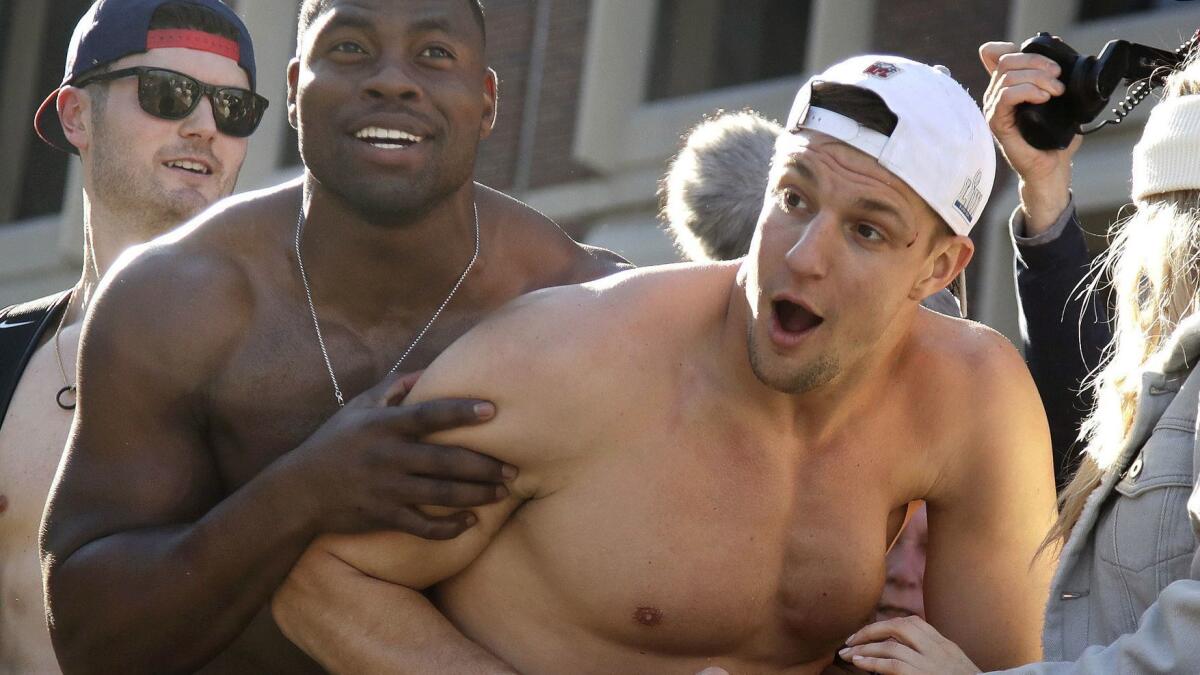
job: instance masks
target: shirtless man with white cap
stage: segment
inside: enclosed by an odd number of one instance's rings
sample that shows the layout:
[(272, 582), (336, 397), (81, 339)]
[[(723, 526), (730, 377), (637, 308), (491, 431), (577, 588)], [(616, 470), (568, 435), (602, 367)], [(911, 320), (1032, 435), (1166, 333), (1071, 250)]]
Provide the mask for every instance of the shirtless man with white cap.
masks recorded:
[[(325, 537), (315, 541), (276, 596), (274, 610), (283, 631), (332, 671), (404, 672), (406, 651), (445, 631), (414, 621), (425, 590), (457, 630), (495, 655), (497, 673), (694, 673), (709, 667), (736, 673), (818, 673), (829, 666), (846, 637), (871, 618), (884, 581), (884, 555), (915, 499), (927, 501), (929, 526), (926, 608), (929, 620), (986, 669), (1019, 664), (1038, 655), (1041, 615), (1052, 561), (1033, 557), (1054, 510), (1046, 419), (1022, 359), (1003, 337), (977, 324), (936, 314), (919, 305), (962, 271), (974, 252), (967, 234), (977, 222), (994, 179), (994, 151), (987, 126), (976, 104), (944, 70), (896, 57), (868, 56), (847, 59), (802, 87), (777, 147), (763, 209), (748, 257), (738, 262), (639, 269), (583, 285), (537, 291), (495, 314), (443, 352), (411, 392), (412, 401), (465, 394), (495, 401), (497, 413), (490, 423), (433, 435), (432, 441), (470, 447), (521, 467), (506, 501), (476, 510), (480, 524), (450, 542), (389, 533)], [(447, 642), (446, 664), (452, 671), (454, 645)]]

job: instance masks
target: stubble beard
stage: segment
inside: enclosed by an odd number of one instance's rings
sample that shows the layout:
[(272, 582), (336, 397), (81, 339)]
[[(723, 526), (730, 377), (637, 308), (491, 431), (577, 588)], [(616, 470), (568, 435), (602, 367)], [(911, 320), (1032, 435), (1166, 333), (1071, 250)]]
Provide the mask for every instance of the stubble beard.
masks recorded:
[(474, 161), (456, 162), (442, 155), (414, 175), (395, 180), (366, 179), (346, 169), (354, 163), (351, 158), (339, 152), (321, 153), (310, 160), (304, 151), (305, 140), (301, 130), (300, 137), (301, 156), (308, 172), (321, 187), (339, 198), (345, 204), (371, 221), (385, 223), (393, 221), (400, 214), (421, 214), (448, 197), (473, 179)]
[(803, 394), (825, 385), (832, 381), (841, 369), (838, 360), (830, 355), (820, 355), (814, 362), (806, 364), (794, 372), (782, 372), (772, 368), (769, 362), (768, 349), (760, 344), (753, 319), (749, 319), (747, 329), (747, 348), (751, 368), (758, 380), (772, 389), (788, 394)]
[(129, 214), (130, 221), (124, 225), (138, 228), (142, 239), (148, 239), (168, 231), (197, 215), (212, 203), (194, 190), (170, 190), (157, 181), (155, 176), (140, 171), (123, 156), (119, 148), (120, 143), (111, 138), (101, 123), (96, 126), (95, 141), (92, 148), (93, 183), (98, 193), (91, 198), (100, 198), (111, 212)]

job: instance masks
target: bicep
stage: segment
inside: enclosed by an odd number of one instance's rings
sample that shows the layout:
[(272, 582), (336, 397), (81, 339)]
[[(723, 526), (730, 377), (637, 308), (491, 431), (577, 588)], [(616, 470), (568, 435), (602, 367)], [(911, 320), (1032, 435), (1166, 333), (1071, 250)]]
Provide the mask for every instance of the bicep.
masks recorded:
[[(520, 504), (520, 499), (511, 495), (502, 502), (472, 509), (479, 521), (462, 534), (450, 540), (430, 540), (399, 531), (383, 531), (350, 535), (339, 534), (325, 535), (314, 541), (310, 548), (310, 553), (324, 552), (355, 568), (369, 577), (419, 590), (423, 590), (455, 575), (465, 569), (478, 557), (500, 530), (506, 520)], [(449, 514), (452, 509), (421, 507), (425, 511), (433, 515)]]
[(179, 409), (182, 402), (159, 399), (157, 387), (144, 388), (142, 378), (128, 371), (121, 373), (114, 369), (104, 374), (93, 374), (86, 384), (80, 379), (77, 414), (61, 466), (52, 488), (47, 513), (46, 549), (60, 556), (67, 555), (90, 541), (121, 531), (196, 520), (218, 496), (218, 480), (196, 429)]
[[(480, 425), (463, 427), (433, 434), (421, 440), (434, 444), (463, 447), (517, 466), (521, 473), (515, 483), (509, 485), (510, 495), (501, 502), (473, 508), (477, 523), (451, 540), (432, 540), (399, 531), (384, 531), (355, 534), (332, 534), (319, 537), (310, 547), (309, 554), (328, 554), (370, 577), (415, 589), (425, 589), (462, 571), (484, 550), (522, 500), (537, 491), (535, 451), (540, 447), (537, 436), (524, 419), (530, 400), (518, 393), (522, 384), (510, 381), (507, 387), (497, 387), (491, 378), (496, 368), (476, 362), (471, 352), (451, 348), (429, 368), (403, 403), (415, 404), (441, 398), (479, 398), (495, 402), (498, 411), (493, 419)], [(397, 504), (397, 508), (417, 508), (433, 516), (449, 516), (455, 509), (427, 506), (411, 507)]]
[(46, 551), (62, 558), (89, 542), (119, 532), (153, 526), (193, 521), (203, 514), (220, 493), (219, 479), (204, 437), (197, 410), (200, 387), (195, 344), (171, 344), (179, 335), (152, 325), (148, 317), (157, 315), (152, 306), (132, 303), (129, 297), (115, 307), (113, 299), (106, 303), (102, 294), (95, 302), (81, 337), (76, 415), (46, 513)]
[(273, 615), (284, 634), (331, 673), (388, 672), (512, 672), (490, 654), (467, 639), (420, 593), (368, 576), (314, 545), (299, 559), (289, 576), (276, 592), (272, 600)]
[(976, 408), (973, 414), (979, 417), (951, 469), (943, 477), (936, 495), (929, 498), (929, 541), (925, 582), (926, 610), (930, 622), (958, 645), (984, 670), (1026, 663), (1039, 658), (1042, 619), (1055, 557), (1049, 552), (1037, 556), (1038, 549), (1054, 517), (1054, 491), (1046, 420), (1030, 381), (1023, 369), (1013, 377), (1006, 377), (988, 406)]

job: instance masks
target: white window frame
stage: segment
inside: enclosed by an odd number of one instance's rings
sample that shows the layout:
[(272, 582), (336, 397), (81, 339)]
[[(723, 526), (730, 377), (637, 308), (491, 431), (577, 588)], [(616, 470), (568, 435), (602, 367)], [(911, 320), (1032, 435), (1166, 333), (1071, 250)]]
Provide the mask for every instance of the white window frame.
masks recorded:
[[(769, 117), (784, 118), (804, 75), (707, 91), (699, 94), (650, 102), (644, 100), (659, 6), (659, 0), (592, 0), (574, 150), (574, 159), (604, 174), (660, 163), (678, 149), (679, 135), (713, 110), (751, 108)], [(810, 22), (804, 73), (867, 49), (872, 37), (876, 0), (814, 0)]]

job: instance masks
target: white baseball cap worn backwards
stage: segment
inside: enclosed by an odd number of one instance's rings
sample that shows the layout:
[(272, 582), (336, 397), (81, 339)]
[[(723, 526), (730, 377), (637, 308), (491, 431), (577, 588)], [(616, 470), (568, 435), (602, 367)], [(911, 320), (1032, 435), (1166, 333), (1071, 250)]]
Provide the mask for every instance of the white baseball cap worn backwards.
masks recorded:
[[(898, 56), (867, 55), (850, 58), (811, 78), (797, 93), (784, 132), (792, 135), (803, 129), (821, 132), (848, 144), (875, 158), (881, 166), (900, 178), (938, 214), (956, 234), (965, 235), (977, 223), (993, 187), (996, 161), (992, 136), (978, 105), (944, 67), (927, 65)], [(891, 136), (876, 132), (843, 115), (810, 105), (812, 86), (817, 83), (835, 83), (860, 87), (878, 94), (899, 121)]]

